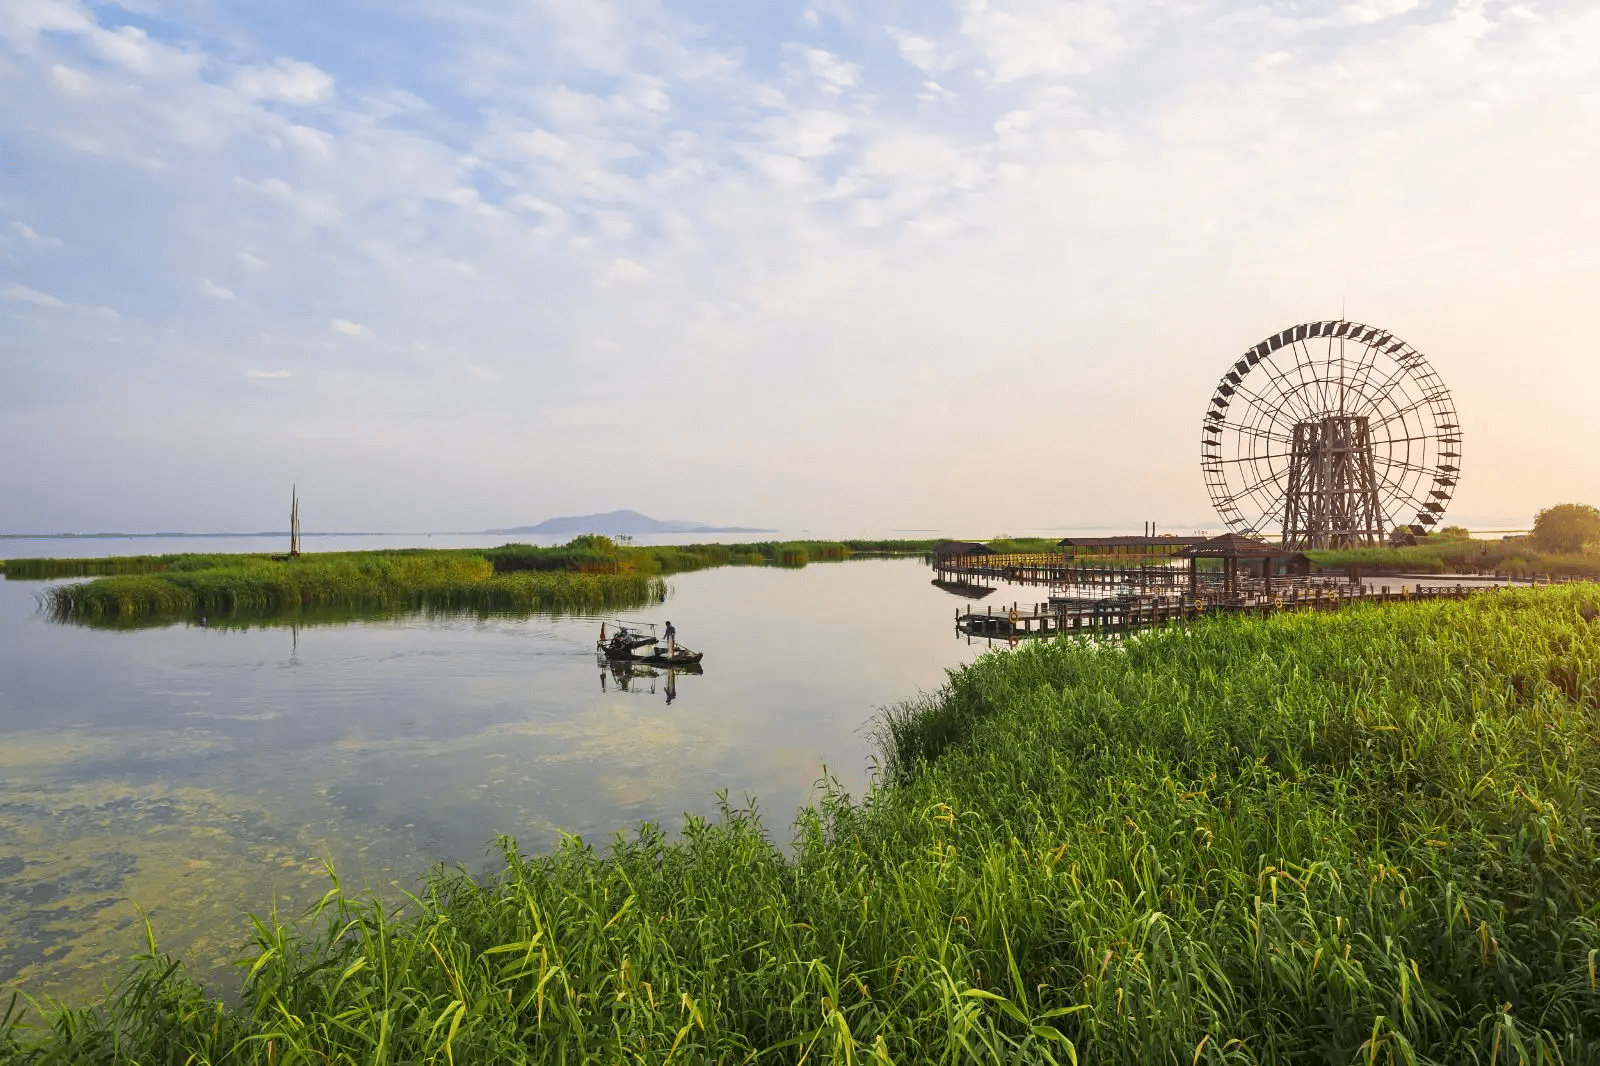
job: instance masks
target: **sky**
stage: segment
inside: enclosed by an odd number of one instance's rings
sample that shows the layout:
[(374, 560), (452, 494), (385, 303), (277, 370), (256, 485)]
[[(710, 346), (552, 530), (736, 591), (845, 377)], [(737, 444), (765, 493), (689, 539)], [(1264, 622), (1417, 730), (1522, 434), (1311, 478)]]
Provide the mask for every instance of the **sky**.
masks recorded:
[(268, 5), (199, 0), (5, 0), (0, 7), (0, 532), (284, 529), (290, 484), (297, 484), (308, 530), (472, 530), (629, 506), (659, 517), (819, 531), (943, 529), (975, 536), (1040, 528), (1221, 529), (1200, 473), (1200, 421), (1217, 380), (1248, 347), (1290, 325), (1342, 316), (1382, 327), (1424, 353), (1452, 391), (1464, 433), (1461, 483), (1446, 519), (1483, 528), (1526, 525), (1540, 506), (1600, 500), (1600, 352), (1600, 7), (1579, 2), (995, 0), (721, 3), (704, 0), (284, 0)]

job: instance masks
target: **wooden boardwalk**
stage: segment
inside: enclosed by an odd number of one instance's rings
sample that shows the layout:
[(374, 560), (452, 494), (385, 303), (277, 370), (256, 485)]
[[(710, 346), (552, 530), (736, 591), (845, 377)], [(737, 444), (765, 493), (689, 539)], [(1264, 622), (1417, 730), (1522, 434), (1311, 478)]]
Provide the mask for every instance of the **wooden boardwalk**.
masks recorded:
[(1134, 631), (1193, 619), (1206, 614), (1225, 613), (1269, 614), (1287, 610), (1333, 610), (1352, 603), (1381, 603), (1464, 598), (1499, 586), (1457, 584), (1421, 587), (1404, 591), (1347, 584), (1285, 589), (1282, 594), (1269, 597), (1254, 590), (1230, 597), (1204, 594), (1197, 600), (1187, 595), (1124, 595), (1099, 598), (1053, 597), (1047, 602), (957, 610), (955, 617), (956, 628), (970, 637), (1011, 640), (1065, 633), (1104, 634)]
[(1135, 565), (1073, 561), (1070, 557), (1058, 554), (959, 557), (935, 563), (936, 580), (974, 584), (993, 582), (1060, 587), (1099, 588), (1132, 587), (1148, 592), (1169, 590), (1176, 591), (1187, 585), (1188, 566), (1158, 561)]

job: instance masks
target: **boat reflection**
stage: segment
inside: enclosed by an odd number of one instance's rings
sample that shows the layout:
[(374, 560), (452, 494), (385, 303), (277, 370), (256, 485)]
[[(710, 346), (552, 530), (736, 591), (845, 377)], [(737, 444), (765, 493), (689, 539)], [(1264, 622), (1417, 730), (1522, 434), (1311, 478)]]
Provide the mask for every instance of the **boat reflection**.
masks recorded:
[(602, 692), (614, 691), (648, 695), (664, 693), (666, 704), (671, 705), (677, 697), (676, 681), (679, 674), (698, 675), (703, 673), (702, 666), (695, 664), (662, 669), (622, 661), (608, 660), (603, 656), (597, 656), (600, 682)]

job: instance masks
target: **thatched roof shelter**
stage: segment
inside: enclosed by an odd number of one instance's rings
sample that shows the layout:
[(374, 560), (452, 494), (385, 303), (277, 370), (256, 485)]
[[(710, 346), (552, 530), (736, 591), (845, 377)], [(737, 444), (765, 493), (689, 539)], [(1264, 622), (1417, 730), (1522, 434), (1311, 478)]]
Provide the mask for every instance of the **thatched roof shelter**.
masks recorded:
[(988, 555), (997, 554), (995, 550), (989, 546), (979, 542), (957, 541), (948, 540), (940, 542), (934, 546), (933, 553), (937, 559)]
[(1190, 581), (1191, 593), (1197, 592), (1197, 564), (1200, 559), (1219, 559), (1223, 561), (1224, 591), (1230, 595), (1237, 591), (1240, 560), (1247, 560), (1246, 567), (1263, 578), (1267, 594), (1271, 593), (1273, 572), (1278, 561), (1286, 560), (1285, 572), (1305, 574), (1309, 571), (1310, 559), (1299, 551), (1230, 532), (1201, 542), (1176, 553), (1174, 558), (1187, 558), (1190, 562)]

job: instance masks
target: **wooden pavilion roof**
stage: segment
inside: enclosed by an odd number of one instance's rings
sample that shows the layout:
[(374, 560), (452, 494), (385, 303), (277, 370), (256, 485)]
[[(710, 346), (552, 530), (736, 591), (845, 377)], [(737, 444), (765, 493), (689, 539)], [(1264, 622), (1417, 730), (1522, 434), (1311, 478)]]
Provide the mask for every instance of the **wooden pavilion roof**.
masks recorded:
[(1275, 558), (1292, 557), (1303, 554), (1294, 550), (1269, 544), (1263, 541), (1234, 533), (1227, 533), (1195, 544), (1175, 554), (1176, 558)]
[(989, 545), (979, 542), (954, 541), (942, 541), (935, 545), (933, 550), (936, 557), (951, 557), (998, 554)]

